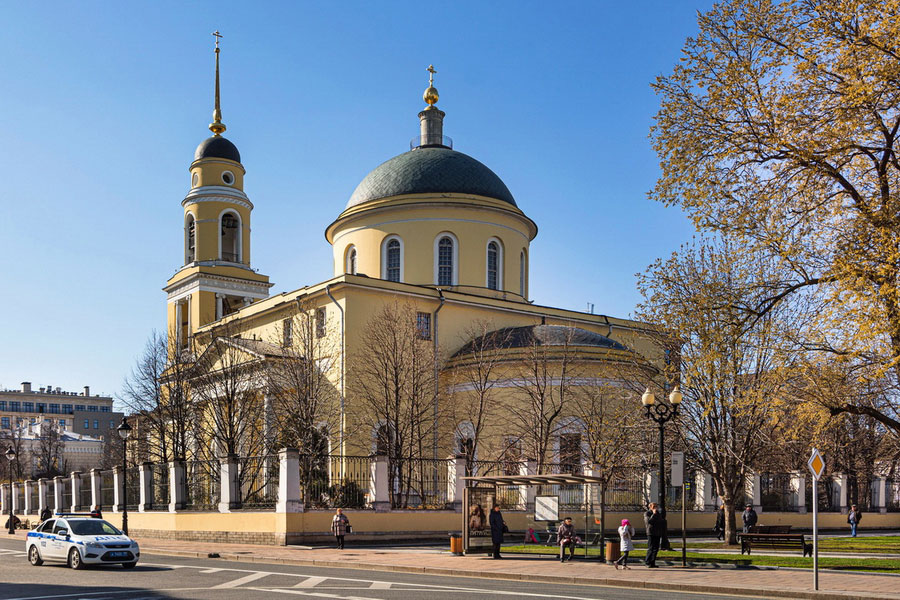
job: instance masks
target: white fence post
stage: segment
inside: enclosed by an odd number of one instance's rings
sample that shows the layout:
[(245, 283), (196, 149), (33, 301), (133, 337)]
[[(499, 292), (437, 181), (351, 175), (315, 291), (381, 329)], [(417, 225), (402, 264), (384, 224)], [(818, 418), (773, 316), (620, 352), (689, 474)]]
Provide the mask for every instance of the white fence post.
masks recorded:
[(841, 513), (846, 515), (849, 511), (848, 500), (848, 474), (838, 472), (832, 475), (835, 486), (834, 495)]
[(80, 499), (81, 479), (80, 480), (81, 471), (74, 471), (69, 474), (71, 495), (71, 506), (66, 508), (72, 512), (76, 512), (78, 508)]
[(54, 513), (59, 512), (67, 512), (68, 509), (64, 507), (65, 485), (65, 477), (61, 476), (55, 476), (53, 480), (54, 484), (53, 493), (53, 509)]
[(185, 498), (185, 478), (186, 474), (185, 469), (185, 461), (169, 461), (169, 494), (170, 498), (169, 507), (169, 512), (176, 512), (184, 508)]
[(300, 482), (299, 451), (295, 448), (283, 448), (278, 452), (279, 460), (279, 483), (276, 513), (290, 513), (303, 512), (304, 507), (300, 497)]
[(94, 468), (90, 470), (91, 500), (91, 510), (100, 510), (102, 501), (101, 498), (101, 485), (102, 477), (100, 469)]
[(220, 475), (220, 493), (219, 512), (225, 513), (229, 512), (233, 509), (240, 508), (240, 493), (238, 475), (238, 468), (237, 457), (234, 455), (228, 455), (220, 459), (220, 466), (221, 470)]
[(44, 509), (49, 507), (47, 495), (48, 495), (48, 479), (42, 478), (37, 481), (38, 487), (38, 506), (39, 514), (44, 511)]
[(36, 507), (32, 506), (31, 492), (35, 483), (33, 480), (26, 480), (24, 483), (24, 513), (22, 514), (28, 515), (33, 514), (37, 514)]
[(391, 509), (389, 488), (390, 480), (387, 455), (376, 455), (372, 461), (370, 468), (369, 497), (373, 508), (378, 512), (386, 512)]
[(447, 493), (447, 500), (449, 507), (458, 512), (462, 509), (463, 496), (466, 484), (464, 478), (466, 474), (466, 456), (458, 454), (449, 456), (448, 457)]
[[(149, 510), (152, 504), (153, 495), (152, 483), (152, 464), (149, 462), (144, 462), (139, 465), (139, 495), (138, 512), (145, 512)], [(127, 480), (125, 485), (127, 486)]]
[(112, 512), (121, 512), (123, 509), (123, 499), (125, 482), (122, 470), (118, 467), (113, 467), (113, 501)]
[(10, 502), (9, 495), (10, 491), (9, 488), (9, 484), (3, 483), (5, 484), (0, 484), (0, 513), (8, 515), (10, 506)]

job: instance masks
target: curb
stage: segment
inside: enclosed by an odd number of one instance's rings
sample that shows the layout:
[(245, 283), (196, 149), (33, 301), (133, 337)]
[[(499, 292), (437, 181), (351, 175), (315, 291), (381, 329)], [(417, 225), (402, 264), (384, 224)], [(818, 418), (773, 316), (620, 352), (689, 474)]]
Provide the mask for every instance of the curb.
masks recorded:
[[(319, 560), (256, 556), (223, 552), (218, 552), (218, 559), (239, 562), (334, 568), (436, 575), (445, 576), (567, 584), (666, 591), (740, 595), (763, 598), (775, 598), (793, 600), (897, 600), (900, 596), (878, 596), (867, 594), (815, 591), (766, 589), (714, 586), (708, 585), (634, 581), (605, 578), (594, 578), (570, 576), (532, 575), (516, 573), (485, 573), (473, 570), (433, 567), (394, 566), (359, 562), (349, 564), (345, 561)], [(209, 553), (196, 551), (145, 548), (141, 553), (207, 559)]]

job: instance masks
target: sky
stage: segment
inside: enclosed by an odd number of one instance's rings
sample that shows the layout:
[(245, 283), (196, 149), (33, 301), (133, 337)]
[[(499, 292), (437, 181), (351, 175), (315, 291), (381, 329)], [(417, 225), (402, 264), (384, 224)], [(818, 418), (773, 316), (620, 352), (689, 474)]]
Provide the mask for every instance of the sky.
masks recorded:
[(152, 330), (165, 331), (165, 283), (183, 260), (182, 200), (190, 186), (188, 170), (196, 146), (209, 135), (214, 88), (213, 30), (221, 31), (221, 94), (226, 136), (238, 146), (246, 169), (245, 190), (253, 202), (252, 266), (271, 277), (273, 294), (326, 280), (332, 275), (331, 251), (323, 235), (366, 173), (408, 148), (416, 134), (429, 63), (435, 66), (445, 133), (454, 139), (454, 148), (481, 160), (504, 180), (522, 210), (540, 226), (530, 252), (530, 293), (537, 304), (581, 310), (628, 318), (639, 301), (635, 275), (691, 238), (694, 229), (681, 212), (647, 199), (660, 170), (648, 135), (660, 102), (650, 84), (675, 66), (686, 38), (696, 33), (696, 15), (711, 4), (702, 0), (545, 2), (532, 1), (378, 2), (23, 2), (0, 0), (0, 282), (0, 388), (17, 388), (21, 380), (76, 391), (89, 384), (93, 393), (116, 395)]

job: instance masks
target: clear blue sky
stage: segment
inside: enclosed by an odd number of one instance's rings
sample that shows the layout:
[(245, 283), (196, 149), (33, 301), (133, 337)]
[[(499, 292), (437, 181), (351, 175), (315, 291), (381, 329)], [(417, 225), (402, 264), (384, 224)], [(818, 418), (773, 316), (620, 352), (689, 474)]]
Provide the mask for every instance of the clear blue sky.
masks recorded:
[(455, 140), (455, 148), (484, 162), (505, 181), (522, 209), (541, 227), (531, 251), (531, 294), (537, 303), (581, 310), (591, 301), (599, 313), (628, 318), (638, 300), (634, 275), (690, 238), (693, 229), (681, 213), (646, 199), (659, 170), (647, 136), (658, 104), (649, 82), (674, 67), (686, 37), (696, 32), (696, 11), (708, 9), (708, 0), (625, 2), (140, 2), (6, 2), (0, 22), (0, 272), (2, 276), (0, 339), (0, 387), (14, 387), (25, 380), (75, 391), (88, 384), (95, 392), (116, 393), (152, 329), (165, 330), (165, 295), (160, 289), (182, 262), (182, 200), (189, 187), (188, 169), (196, 145), (208, 135), (213, 95), (213, 29), (222, 31), (222, 118), (247, 170), (245, 188), (254, 203), (252, 265), (270, 276), (275, 294), (329, 278), (332, 254), (322, 234), (367, 172), (405, 149), (417, 130), (428, 63), (435, 64), (446, 133)]

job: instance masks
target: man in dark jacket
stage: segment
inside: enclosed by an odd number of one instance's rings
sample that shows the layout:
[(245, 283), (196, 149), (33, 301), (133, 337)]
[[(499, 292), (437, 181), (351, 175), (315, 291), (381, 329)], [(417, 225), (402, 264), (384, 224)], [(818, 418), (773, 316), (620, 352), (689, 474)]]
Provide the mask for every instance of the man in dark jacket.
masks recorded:
[(500, 547), (504, 540), (504, 535), (506, 527), (500, 511), (499, 505), (494, 504), (489, 517), (489, 522), (493, 547), (493, 559), (500, 559)]
[(44, 507), (41, 511), (39, 517), (42, 522), (52, 517), (52, 513), (49, 507), (45, 506)]
[(756, 525), (758, 520), (758, 516), (756, 512), (753, 508), (751, 504), (747, 504), (745, 510), (742, 514), (743, 530), (744, 533), (750, 533), (750, 528)]
[(560, 546), (560, 562), (565, 562), (565, 552), (567, 546), (569, 549), (569, 560), (571, 561), (574, 557), (576, 542), (576, 534), (572, 518), (567, 516), (557, 529), (557, 534)]
[(724, 540), (725, 536), (725, 517), (724, 506), (720, 506), (716, 512), (715, 531), (717, 540)]
[(647, 531), (648, 543), (648, 548), (644, 563), (650, 568), (657, 568), (656, 562), (656, 558), (659, 551), (662, 537), (665, 531), (664, 519), (656, 503), (649, 503), (648, 510), (645, 514), (645, 522)]

